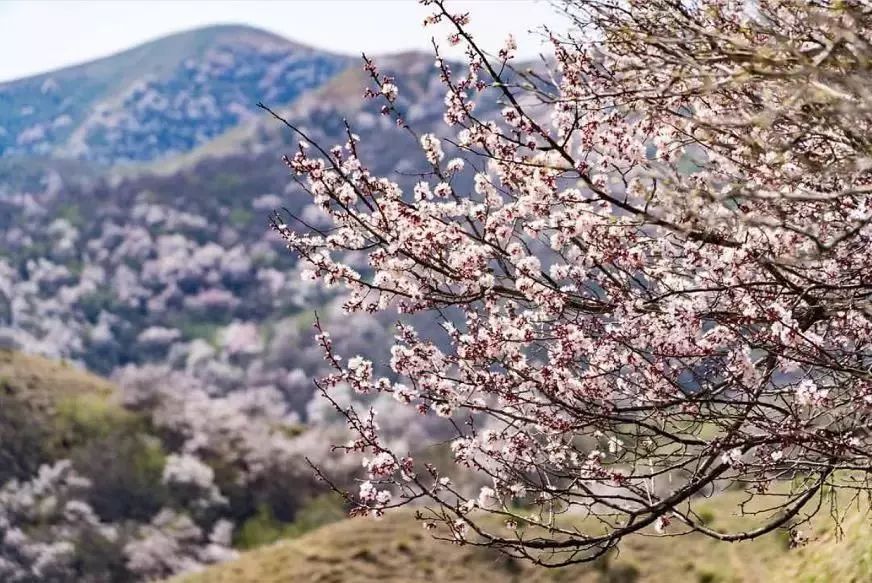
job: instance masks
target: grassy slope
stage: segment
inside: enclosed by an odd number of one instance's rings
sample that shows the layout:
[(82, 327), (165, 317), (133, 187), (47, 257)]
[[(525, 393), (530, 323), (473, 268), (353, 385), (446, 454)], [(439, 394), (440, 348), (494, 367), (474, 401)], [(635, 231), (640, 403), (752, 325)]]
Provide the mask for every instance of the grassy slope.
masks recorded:
[(27, 403), (34, 413), (53, 416), (59, 406), (71, 399), (108, 399), (114, 392), (114, 387), (106, 380), (65, 363), (53, 361), (43, 358), (0, 349), (0, 392), (19, 401)]
[(110, 428), (132, 420), (132, 416), (125, 412), (117, 402), (114, 387), (108, 382), (71, 365), (0, 349), (0, 484), (11, 479), (25, 479), (33, 475), (40, 465), (69, 457), (80, 447)]
[(825, 532), (816, 533), (818, 538), (795, 553), (783, 566), (780, 572), (781, 580), (796, 583), (864, 583), (872, 581), (872, 523), (868, 514), (855, 513), (844, 521), (842, 533), (837, 533), (830, 529)]
[[(799, 551), (788, 550), (786, 535), (776, 533), (752, 542), (729, 544), (694, 535), (679, 538), (658, 536), (638, 536), (627, 539), (619, 554), (604, 561), (551, 570), (537, 568), (505, 558), (491, 551), (469, 546), (458, 546), (432, 539), (410, 515), (401, 513), (390, 515), (382, 520), (352, 519), (326, 526), (301, 538), (282, 542), (246, 553), (239, 560), (212, 568), (200, 573), (174, 579), (171, 583), (359, 583), (369, 581), (445, 583), (459, 581), (544, 583), (549, 582), (610, 583), (672, 583), (676, 582), (719, 583), (737, 582), (762, 583), (795, 581), (816, 583), (872, 580), (872, 543), (853, 526), (848, 530), (844, 547), (837, 547), (828, 535)], [(737, 502), (736, 494), (727, 494), (710, 504), (713, 528), (726, 527), (736, 520), (729, 515)], [(852, 558), (857, 553), (865, 553), (867, 563), (861, 564)], [(830, 565), (833, 557), (842, 554), (839, 565)], [(813, 576), (811, 568), (818, 569), (823, 576)], [(854, 579), (847, 574), (852, 569)]]

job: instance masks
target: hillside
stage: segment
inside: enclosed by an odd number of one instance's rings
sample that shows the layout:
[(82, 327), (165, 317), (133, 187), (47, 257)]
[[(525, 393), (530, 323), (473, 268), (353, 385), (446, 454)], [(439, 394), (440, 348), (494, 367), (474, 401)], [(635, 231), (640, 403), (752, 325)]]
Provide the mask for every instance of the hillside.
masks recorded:
[(17, 399), (27, 403), (42, 414), (51, 416), (55, 411), (60, 401), (81, 397), (110, 398), (116, 389), (106, 380), (69, 364), (31, 355), (0, 349), (0, 390), (5, 396)]
[[(380, 159), (373, 161), (388, 170), (397, 167), (390, 164), (409, 156), (408, 144), (402, 135), (400, 140), (384, 139), (395, 130), (395, 125), (390, 119), (378, 114), (373, 102), (361, 97), (365, 88), (371, 86), (372, 81), (360, 62), (356, 61), (317, 88), (307, 92), (291, 103), (286, 104), (276, 101), (265, 101), (266, 104), (314, 138), (329, 143), (343, 138), (344, 128), (340, 120), (347, 119), (354, 131), (382, 149)], [(441, 131), (444, 88), (438, 79), (431, 55), (418, 52), (407, 52), (376, 58), (380, 71), (394, 77), (400, 88), (398, 107), (404, 114), (404, 118), (421, 131)], [(257, 156), (267, 152), (283, 152), (293, 141), (293, 137), (285, 126), (269, 116), (259, 116), (245, 121), (212, 140), (170, 160), (145, 167), (148, 171), (164, 174), (195, 168), (197, 164), (209, 159), (224, 159), (236, 156)], [(494, 108), (482, 107), (485, 116)]]
[[(297, 582), (350, 583), (378, 580), (382, 581), (442, 583), (464, 580), (495, 582), (664, 583), (678, 581), (705, 583), (773, 583), (793, 581), (801, 583), (868, 582), (872, 568), (869, 539), (871, 533), (868, 517), (857, 513), (846, 520), (841, 538), (826, 518), (805, 532), (812, 540), (804, 547), (791, 551), (784, 533), (776, 533), (750, 543), (724, 544), (694, 535), (682, 538), (639, 536), (627, 539), (619, 554), (592, 563), (554, 570), (538, 569), (488, 550), (436, 541), (407, 513), (396, 513), (381, 520), (351, 519), (328, 525), (303, 536), (246, 552), (239, 559), (217, 565), (204, 571), (172, 579), (171, 583), (293, 583)], [(28, 438), (36, 420), (59, 429), (58, 420), (73, 420), (85, 427), (96, 422), (117, 423), (122, 411), (110, 402), (115, 390), (107, 381), (69, 365), (0, 349), (0, 387), (3, 413), (17, 413), (10, 403), (25, 404), (25, 410), (18, 409), (18, 424), (5, 419), (0, 427), (24, 433), (2, 435), (4, 462), (9, 462), (11, 437)], [(736, 524), (731, 514), (740, 494), (730, 492), (710, 502), (704, 511), (714, 528)], [(15, 465), (3, 463), (6, 473)]]
[(799, 583), (862, 583), (872, 580), (872, 522), (869, 515), (863, 515), (858, 513), (848, 518), (843, 526), (844, 532), (840, 533), (830, 530), (819, 534), (814, 542), (799, 550), (790, 560), (785, 562), (782, 572), (783, 581)]
[(133, 388), (114, 385), (72, 365), (0, 349), (0, 582), (72, 581), (98, 583), (154, 580), (235, 556), (235, 548), (251, 548), (274, 540), (283, 534), (304, 532), (343, 516), (341, 501), (323, 493), (325, 488), (315, 482), (300, 452), (314, 452), (308, 432), (287, 424), (282, 403), (262, 401), (269, 395), (249, 395), (249, 400), (212, 397), (190, 387), (184, 396), (164, 385), (151, 383)]
[(256, 102), (288, 103), (299, 95), (318, 86), (349, 65), (349, 59), (296, 44), (271, 33), (245, 26), (225, 25), (193, 30), (164, 37), (103, 59), (28, 78), (0, 84), (0, 156), (42, 156), (73, 157), (103, 164), (155, 160), (186, 152), (256, 114)]
[[(169, 583), (362, 583), (368, 581), (387, 581), (425, 583), (445, 583), (460, 581), (545, 583), (550, 582), (605, 583), (672, 583), (677, 582), (718, 583), (773, 583), (795, 581), (806, 583), (858, 583), (872, 579), (868, 516), (858, 515), (847, 522), (844, 540), (835, 540), (833, 524), (821, 522), (808, 545), (798, 550), (790, 550), (786, 535), (776, 533), (752, 542), (728, 544), (693, 535), (678, 539), (660, 536), (637, 536), (627, 539), (618, 553), (591, 563), (550, 570), (542, 569), (502, 556), (491, 550), (434, 540), (409, 514), (392, 514), (381, 520), (351, 519), (324, 527), (301, 538), (282, 542), (244, 554), (240, 559), (213, 567), (203, 572), (175, 578)], [(710, 510), (715, 527), (731, 524), (736, 495), (729, 493), (711, 503)]]
[(42, 464), (67, 455), (72, 445), (80, 441), (80, 427), (67, 423), (87, 406), (91, 411), (107, 413), (113, 408), (112, 399), (114, 388), (104, 380), (70, 365), (51, 361), (43, 358), (0, 349), (0, 486), (11, 478), (23, 479), (29, 476)]
[[(103, 170), (92, 163), (31, 157), (0, 159), (0, 346), (74, 361), (108, 377), (130, 366), (161, 365), (196, 377), (219, 393), (272, 386), (284, 394), (304, 419), (312, 388), (309, 381), (324, 363), (319, 351), (305, 339), (312, 308), (329, 318), (328, 298), (300, 278), (297, 266), (282, 244), (268, 235), (269, 212), (282, 207), (299, 216), (317, 217), (306, 193), (295, 183), (279, 157), (290, 150), (293, 138), (283, 124), (265, 115), (240, 124), (194, 150), (120, 172), (117, 166)], [(374, 173), (392, 177), (407, 189), (415, 183), (423, 162), (416, 140), (378, 112), (380, 103), (360, 98), (370, 80), (357, 64), (278, 109), (322, 144), (344, 142), (343, 117), (367, 144), (361, 155)], [(409, 52), (380, 59), (382, 69), (396, 77), (401, 90), (398, 105), (421, 132), (437, 131), (442, 123), (443, 92), (431, 56)], [(332, 331), (347, 340), (348, 350), (385, 361), (379, 350), (385, 349), (391, 323), (361, 318), (352, 325), (345, 318)]]

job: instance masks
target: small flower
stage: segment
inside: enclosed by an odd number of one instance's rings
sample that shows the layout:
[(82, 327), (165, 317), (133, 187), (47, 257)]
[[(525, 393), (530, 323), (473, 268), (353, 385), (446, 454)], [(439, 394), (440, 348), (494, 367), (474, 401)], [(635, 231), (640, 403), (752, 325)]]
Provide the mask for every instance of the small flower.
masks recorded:
[(348, 360), (348, 370), (353, 379), (358, 381), (365, 382), (369, 381), (372, 378), (373, 370), (372, 362), (358, 355)]
[(517, 43), (513, 35), (509, 34), (504, 42), (504, 46), (500, 49), (499, 54), (500, 59), (507, 60), (513, 57), (513, 53), (517, 50)]
[(805, 379), (799, 383), (796, 389), (796, 400), (799, 405), (804, 406), (817, 406), (821, 405), (828, 395), (829, 391), (818, 387), (812, 380)]
[(469, 528), (469, 524), (463, 519), (458, 519), (452, 524), (452, 529), (454, 536), (457, 541), (464, 541)]
[(376, 498), (376, 491), (374, 485), (369, 481), (365, 481), (360, 485), (359, 492), (359, 497), (362, 503), (368, 503), (373, 502)]
[(438, 403), (434, 405), (434, 409), (440, 417), (449, 417), (452, 415), (453, 409), (449, 403), (441, 402), (443, 403)]
[(428, 161), (433, 165), (438, 165), (440, 161), (444, 158), (444, 153), (442, 149), (440, 140), (433, 133), (426, 133), (421, 136), (420, 141)]
[(482, 487), (479, 493), (478, 500), (478, 506), (484, 509), (494, 508), (499, 502), (496, 492), (491, 487)]
[(667, 515), (663, 515), (658, 517), (654, 525), (655, 531), (662, 534), (671, 522), (671, 518)]
[(397, 99), (398, 95), (398, 87), (394, 84), (389, 82), (385, 82), (381, 88), (381, 92), (389, 102), (393, 102)]
[(740, 448), (735, 448), (723, 453), (721, 457), (723, 463), (732, 466), (739, 464), (741, 462), (742, 452)]

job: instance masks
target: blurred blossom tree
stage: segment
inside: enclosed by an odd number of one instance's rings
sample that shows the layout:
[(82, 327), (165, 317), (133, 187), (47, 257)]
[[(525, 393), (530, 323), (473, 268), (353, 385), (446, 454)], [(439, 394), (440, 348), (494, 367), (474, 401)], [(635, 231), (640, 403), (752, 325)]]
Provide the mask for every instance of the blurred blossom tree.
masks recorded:
[[(814, 515), (834, 488), (855, 496), (870, 489), (872, 380), (872, 226), (872, 10), (866, 2), (814, 0), (567, 0), (558, 4), (572, 24), (570, 33), (550, 36), (554, 53), (535, 68), (514, 67), (512, 38), (496, 56), (484, 53), (468, 30), (468, 19), (435, 0), (427, 24), (450, 26), (449, 42), (466, 46), (467, 63), (459, 66), (435, 55), (445, 89), (445, 136), (419, 135), (403, 120), (403, 80), (389, 78), (365, 57), (373, 87), (367, 92), (421, 148), (428, 167), (411, 193), (367, 169), (364, 143), (349, 126), (347, 143), (330, 148), (313, 143), (298, 127), (299, 148), (284, 160), (332, 224), (324, 228), (303, 228), (276, 214), (273, 226), (308, 267), (303, 276), (349, 288), (348, 312), (426, 312), (443, 321), (444, 335), (421, 332), (401, 317), (390, 363), (395, 376), (383, 379), (363, 357), (337, 354), (326, 329), (317, 337), (334, 372), (318, 380), (319, 389), (344, 417), (356, 437), (338, 449), (364, 455), (367, 478), (352, 498), (359, 513), (376, 513), (415, 502), (425, 526), (446, 525), (458, 542), (491, 546), (551, 566), (594, 559), (632, 533), (667, 529), (670, 534), (696, 532), (725, 541), (749, 540), (781, 527), (794, 528)], [(408, 451), (394, 451), (380, 435), (377, 410), (332, 398), (340, 384), (364, 394), (387, 394), (453, 427), (453, 460), (486, 478), (490, 485), (470, 493)], [(697, 512), (700, 499), (730, 486), (767, 498), (767, 512), (743, 513), (748, 525), (730, 533), (709, 528)], [(476, 104), (499, 99), (505, 108), (494, 120), (476, 116)], [(353, 250), (357, 269), (342, 259)], [(589, 520), (563, 520), (566, 513)]]

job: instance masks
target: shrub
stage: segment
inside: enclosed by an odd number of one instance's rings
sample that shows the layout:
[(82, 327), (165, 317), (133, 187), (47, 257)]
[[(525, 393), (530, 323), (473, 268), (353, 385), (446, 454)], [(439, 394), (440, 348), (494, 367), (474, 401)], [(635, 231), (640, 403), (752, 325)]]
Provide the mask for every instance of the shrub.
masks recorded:
[(234, 539), (234, 546), (243, 549), (248, 549), (271, 543), (281, 539), (297, 537), (326, 524), (343, 519), (345, 515), (342, 499), (335, 493), (318, 495), (311, 499), (300, 508), (293, 522), (283, 522), (276, 519), (270, 507), (265, 504), (259, 506), (256, 514), (245, 521), (238, 530)]
[(90, 441), (78, 448), (73, 455), (74, 465), (81, 474), (93, 482), (87, 500), (101, 518), (106, 521), (116, 521), (124, 519), (148, 520), (165, 505), (168, 498), (167, 488), (161, 480), (166, 457), (160, 442), (153, 438), (129, 431), (113, 431)]
[(44, 424), (25, 404), (14, 398), (6, 395), (0, 395), (0, 485), (11, 479), (25, 479), (32, 475), (40, 465), (48, 460), (50, 434)]

